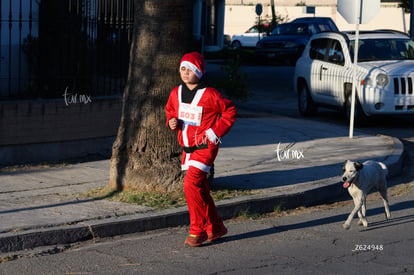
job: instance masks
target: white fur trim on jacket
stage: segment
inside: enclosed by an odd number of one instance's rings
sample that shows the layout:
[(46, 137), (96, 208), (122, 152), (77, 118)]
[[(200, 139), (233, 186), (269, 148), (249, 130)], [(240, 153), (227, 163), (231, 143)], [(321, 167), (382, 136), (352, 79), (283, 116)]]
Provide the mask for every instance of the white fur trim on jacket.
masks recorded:
[(211, 128), (210, 128), (205, 132), (208, 138), (213, 144), (217, 144), (219, 142), (219, 138), (217, 136)]
[(188, 170), (189, 166), (192, 166), (197, 168), (207, 173), (210, 171), (211, 167), (198, 161), (192, 160), (188, 160), (190, 161), (186, 161), (185, 164), (182, 165), (182, 170)]

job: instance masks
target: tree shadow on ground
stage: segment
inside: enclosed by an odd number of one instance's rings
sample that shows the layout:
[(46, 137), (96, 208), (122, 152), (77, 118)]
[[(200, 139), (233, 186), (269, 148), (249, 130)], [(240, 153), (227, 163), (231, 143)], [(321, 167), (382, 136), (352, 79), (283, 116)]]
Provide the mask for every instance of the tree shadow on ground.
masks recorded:
[[(335, 223), (344, 222), (350, 213), (345, 213), (347, 214), (343, 214), (297, 223), (293, 224), (281, 225), (255, 231), (248, 232), (236, 235), (224, 237), (219, 240), (219, 242), (235, 241), (245, 239), (266, 236), (291, 230), (303, 229), (312, 227), (325, 225)], [(386, 227), (393, 226), (401, 224), (414, 222), (414, 213), (413, 215), (409, 215), (392, 218), (389, 220), (379, 221), (370, 223), (368, 228), (361, 230), (363, 232), (375, 230)], [(414, 200), (393, 204), (390, 208), (392, 214), (398, 211), (409, 209), (414, 209)], [(380, 214), (384, 212), (383, 206), (367, 210), (367, 217), (376, 215)]]

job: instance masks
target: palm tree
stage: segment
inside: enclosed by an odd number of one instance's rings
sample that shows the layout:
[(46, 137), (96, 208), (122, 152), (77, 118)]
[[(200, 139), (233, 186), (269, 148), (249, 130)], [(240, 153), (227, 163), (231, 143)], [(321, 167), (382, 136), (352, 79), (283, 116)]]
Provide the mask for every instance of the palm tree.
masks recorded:
[(124, 92), (122, 116), (116, 139), (113, 145), (110, 169), (110, 186), (114, 187), (119, 191), (131, 188), (146, 191), (164, 191), (181, 190), (183, 177), (180, 167), (181, 149), (178, 144), (176, 136), (166, 126), (165, 107), (170, 91), (179, 84), (178, 68), (180, 59), (184, 53), (194, 50), (194, 42), (192, 32), (192, 24), (193, 2), (186, 0), (171, 0), (167, 1), (151, 0), (135, 0), (134, 29), (130, 53), (130, 58), (128, 78)]

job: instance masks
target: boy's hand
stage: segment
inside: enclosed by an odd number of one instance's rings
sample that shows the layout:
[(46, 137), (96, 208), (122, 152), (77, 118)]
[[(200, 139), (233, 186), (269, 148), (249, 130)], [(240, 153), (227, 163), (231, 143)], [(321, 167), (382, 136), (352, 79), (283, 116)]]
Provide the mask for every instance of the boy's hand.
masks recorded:
[(169, 121), (169, 126), (171, 130), (176, 130), (178, 125), (178, 120), (175, 118), (171, 118)]

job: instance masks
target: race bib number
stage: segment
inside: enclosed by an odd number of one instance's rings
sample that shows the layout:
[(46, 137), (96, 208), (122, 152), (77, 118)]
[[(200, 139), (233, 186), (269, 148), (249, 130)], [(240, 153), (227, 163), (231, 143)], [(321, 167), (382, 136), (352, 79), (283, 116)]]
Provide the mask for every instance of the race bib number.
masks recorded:
[(192, 104), (181, 103), (179, 109), (179, 114), (178, 118), (188, 124), (195, 126), (199, 126), (201, 125), (202, 113), (203, 108), (204, 107), (191, 105)]

